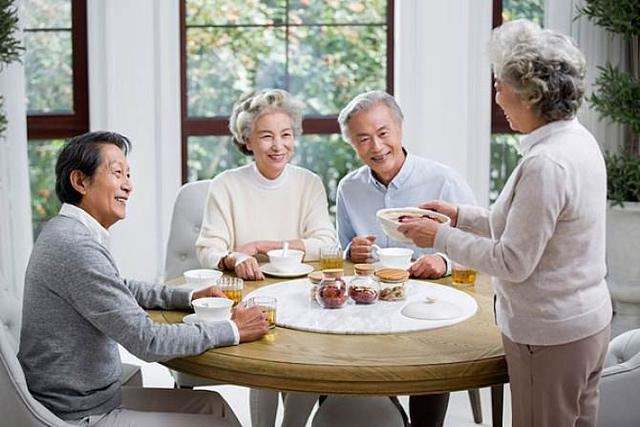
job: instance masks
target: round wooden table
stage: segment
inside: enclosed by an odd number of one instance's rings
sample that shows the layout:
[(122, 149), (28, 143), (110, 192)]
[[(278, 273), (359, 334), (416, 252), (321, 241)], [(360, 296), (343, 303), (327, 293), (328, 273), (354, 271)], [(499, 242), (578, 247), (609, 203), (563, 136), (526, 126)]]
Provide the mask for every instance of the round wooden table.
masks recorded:
[[(470, 319), (452, 326), (419, 332), (382, 335), (339, 335), (304, 332), (277, 327), (261, 340), (236, 346), (212, 349), (200, 355), (170, 360), (163, 363), (169, 367), (182, 372), (212, 379), (217, 382), (290, 391), (316, 392), (322, 394), (394, 395), (411, 395), (464, 390), (492, 386), (493, 425), (501, 425), (502, 403), (502, 384), (508, 382), (507, 369), (499, 331), (494, 323), (493, 300), (488, 277), (481, 275), (475, 287), (462, 289), (475, 298), (479, 306), (476, 314)], [(148, 311), (155, 321), (169, 323), (180, 322), (187, 313), (175, 311)], [(245, 295), (253, 289), (287, 279), (269, 278), (259, 282), (245, 282)], [(346, 264), (344, 273), (352, 274), (352, 264)], [(441, 284), (450, 284), (450, 278), (434, 281)], [(169, 283), (177, 285), (183, 282), (180, 278)]]

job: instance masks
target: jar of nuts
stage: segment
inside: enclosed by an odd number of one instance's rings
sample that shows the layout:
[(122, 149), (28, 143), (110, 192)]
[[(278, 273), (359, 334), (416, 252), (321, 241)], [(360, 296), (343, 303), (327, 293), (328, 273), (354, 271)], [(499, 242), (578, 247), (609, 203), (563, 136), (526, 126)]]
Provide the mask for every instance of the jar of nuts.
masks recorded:
[(356, 304), (371, 304), (377, 301), (379, 294), (380, 287), (376, 280), (373, 278), (374, 268), (373, 264), (354, 264), (355, 276), (349, 284), (349, 295)]
[(331, 309), (343, 307), (348, 299), (348, 291), (347, 286), (342, 277), (343, 271), (342, 269), (328, 269), (323, 271), (323, 279), (318, 285), (316, 291), (316, 301), (324, 308), (331, 308)]
[(405, 298), (405, 286), (410, 274), (406, 270), (395, 268), (384, 268), (375, 272), (375, 276), (379, 283), (380, 287), (379, 300), (392, 301), (401, 300)]

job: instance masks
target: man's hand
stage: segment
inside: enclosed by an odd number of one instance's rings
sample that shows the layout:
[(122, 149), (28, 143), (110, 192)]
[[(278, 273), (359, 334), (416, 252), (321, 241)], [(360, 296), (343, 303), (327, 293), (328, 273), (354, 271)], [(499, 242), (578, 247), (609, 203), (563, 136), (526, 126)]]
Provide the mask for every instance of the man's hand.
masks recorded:
[(418, 219), (410, 219), (402, 222), (398, 229), (404, 236), (412, 240), (415, 245), (422, 248), (433, 247), (435, 239), (440, 223), (431, 219), (422, 218)]
[(451, 219), (451, 226), (456, 227), (457, 223), (458, 209), (457, 205), (440, 200), (432, 200), (419, 205), (419, 208), (424, 209), (432, 210), (443, 214), (447, 216)]
[(258, 307), (254, 307), (246, 308), (242, 306), (238, 306), (233, 311), (231, 320), (234, 321), (238, 329), (240, 338), (240, 343), (253, 341), (259, 339), (267, 333), (269, 329), (269, 324), (263, 311)]
[(439, 255), (423, 255), (414, 262), (408, 270), (411, 276), (412, 277), (420, 279), (437, 279), (443, 277), (446, 273), (446, 261)]
[(250, 257), (235, 266), (234, 269), (236, 276), (245, 280), (263, 280), (264, 276), (257, 261), (254, 257)]
[(375, 242), (376, 238), (375, 236), (369, 235), (367, 236), (357, 236), (353, 238), (350, 244), (349, 251), (349, 258), (352, 262), (357, 263), (364, 263), (372, 261), (371, 252), (373, 243)]
[(208, 297), (214, 297), (227, 298), (220, 288), (216, 286), (212, 286), (193, 292), (192, 297), (192, 301), (196, 299)]

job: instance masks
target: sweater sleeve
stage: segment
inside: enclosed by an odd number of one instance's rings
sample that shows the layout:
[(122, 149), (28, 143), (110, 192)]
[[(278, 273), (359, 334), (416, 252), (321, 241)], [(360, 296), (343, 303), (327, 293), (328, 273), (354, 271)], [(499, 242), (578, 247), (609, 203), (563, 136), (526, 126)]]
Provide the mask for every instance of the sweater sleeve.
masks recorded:
[[(80, 242), (73, 247), (68, 255), (67, 276), (64, 289), (65, 297), (78, 312), (97, 329), (120, 344), (137, 357), (147, 361), (158, 361), (202, 353), (209, 348), (234, 344), (234, 332), (228, 321), (205, 324), (162, 324), (154, 322), (140, 306), (126, 282), (120, 278), (112, 259), (104, 247), (88, 239)], [(147, 293), (143, 299), (148, 298), (150, 303), (155, 298), (161, 298), (172, 292), (161, 287), (155, 292), (145, 292), (139, 282), (132, 282), (135, 294)], [(174, 303), (178, 303), (182, 296), (168, 295), (169, 300), (175, 299)]]
[(466, 232), (446, 226), (440, 226), (437, 233), (434, 247), (438, 250), (443, 251), (459, 262), (509, 282), (521, 282), (528, 278), (538, 264), (548, 242), (553, 237), (558, 219), (566, 203), (567, 189), (566, 171), (558, 164), (544, 157), (537, 156), (527, 160), (522, 166), (520, 176), (515, 185), (512, 203), (507, 213), (505, 229), (499, 240), (476, 236)]
[(192, 290), (188, 289), (180, 289), (180, 287), (171, 287), (163, 285), (143, 282), (129, 279), (124, 279), (124, 283), (130, 291), (140, 306), (146, 309), (185, 309), (191, 307), (191, 296)]
[(219, 176), (211, 182), (204, 209), (201, 230), (195, 244), (197, 257), (202, 267), (207, 268), (217, 268), (221, 258), (228, 254), (232, 249), (234, 244), (233, 239), (233, 223), (231, 213), (231, 201), (228, 193), (222, 181), (225, 176)]
[(491, 232), (489, 218), (489, 210), (478, 206), (468, 205), (458, 205), (458, 217), (456, 227), (461, 230), (470, 232), (482, 237), (491, 237)]
[(320, 249), (323, 245), (336, 245), (336, 234), (329, 215), (327, 197), (323, 184), (319, 177), (313, 176), (309, 189), (307, 203), (305, 203), (304, 208), (302, 241), (305, 247), (305, 261), (311, 261), (318, 260)]

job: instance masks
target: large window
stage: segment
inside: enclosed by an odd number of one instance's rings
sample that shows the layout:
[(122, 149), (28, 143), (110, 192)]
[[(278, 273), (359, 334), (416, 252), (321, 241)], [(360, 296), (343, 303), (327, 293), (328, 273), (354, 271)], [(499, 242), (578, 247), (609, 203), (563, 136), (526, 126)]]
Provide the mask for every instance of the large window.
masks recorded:
[(355, 95), (366, 90), (381, 89), (393, 93), (393, 0), (182, 0), (181, 5), (182, 161), (183, 181), (211, 178), (223, 170), (241, 165), (251, 160), (240, 153), (232, 144), (228, 129), (228, 120), (233, 104), (244, 92), (265, 88), (284, 88), (305, 104), (304, 134), (298, 142), (294, 162), (312, 170), (323, 178), (332, 206), (337, 182), (345, 174), (359, 165), (353, 149), (341, 140), (336, 118), (339, 111)]
[[(495, 91), (492, 87), (492, 122), (490, 188), (490, 202), (493, 203), (502, 189), (507, 179), (519, 161), (520, 155), (516, 148), (519, 142), (520, 136), (511, 130), (502, 111), (495, 102)], [(507, 21), (524, 18), (543, 25), (544, 12), (543, 5), (545, 0), (494, 0), (493, 26), (496, 27)]]
[(86, 0), (24, 0), (25, 46), (24, 64), (26, 77), (28, 150), (34, 237), (39, 233), (42, 223), (57, 213), (60, 206), (54, 190), (55, 181), (54, 170), (57, 154), (66, 138), (88, 131), (88, 101), (86, 23)]

